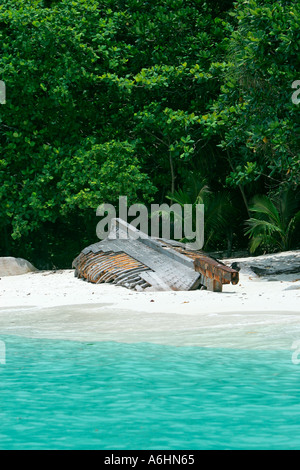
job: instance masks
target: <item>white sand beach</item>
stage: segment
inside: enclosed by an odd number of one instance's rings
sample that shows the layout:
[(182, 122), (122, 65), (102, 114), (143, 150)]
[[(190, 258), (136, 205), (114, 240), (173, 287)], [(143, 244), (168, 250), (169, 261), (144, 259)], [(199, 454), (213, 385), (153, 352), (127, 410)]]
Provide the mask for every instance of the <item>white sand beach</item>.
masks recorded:
[[(92, 284), (75, 278), (73, 270), (35, 272), (16, 276), (0, 277), (0, 334), (24, 335), (30, 337), (98, 341), (117, 341), (132, 342), (147, 341), (165, 344), (211, 346), (217, 347), (290, 348), (293, 341), (300, 340), (300, 273), (275, 275), (259, 277), (250, 271), (241, 269), (239, 285), (224, 285), (222, 293), (215, 293), (204, 290), (174, 292), (136, 292), (109, 284)], [(278, 263), (288, 257), (300, 257), (300, 251), (276, 255)], [(273, 256), (265, 256), (258, 259), (267, 262)], [(226, 264), (230, 265), (234, 260), (227, 260)]]

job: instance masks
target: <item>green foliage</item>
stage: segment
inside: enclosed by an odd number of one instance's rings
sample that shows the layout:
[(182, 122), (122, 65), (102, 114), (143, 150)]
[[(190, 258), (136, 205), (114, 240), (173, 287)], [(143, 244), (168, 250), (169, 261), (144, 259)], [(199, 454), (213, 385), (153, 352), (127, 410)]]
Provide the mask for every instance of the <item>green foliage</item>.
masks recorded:
[(291, 190), (285, 190), (277, 196), (269, 197), (264, 195), (258, 196), (254, 198), (250, 209), (254, 216), (247, 221), (248, 228), (246, 232), (251, 240), (250, 245), (250, 252), (254, 253), (259, 247), (269, 252), (278, 251), (283, 251), (291, 249), (299, 238), (300, 220), (300, 198), (298, 194)]
[[(37, 259), (51, 259), (51, 263), (66, 266), (83, 244), (94, 241), (96, 222), (95, 208), (103, 202), (117, 204), (119, 195), (127, 195), (130, 203), (164, 202), (168, 193), (173, 200), (181, 193), (193, 191), (194, 183), (188, 179), (191, 172), (204, 176), (213, 196), (206, 195), (207, 213), (218, 214), (212, 219), (216, 225), (205, 234), (210, 250), (223, 242), (217, 239), (218, 232), (227, 240), (234, 233), (242, 246), (244, 240), (242, 231), (224, 224), (226, 217), (218, 212), (224, 193), (229, 194), (228, 206), (246, 218), (249, 199), (257, 193), (267, 194), (274, 189), (278, 192), (286, 186), (297, 190), (299, 183), (299, 109), (292, 101), (292, 83), (299, 78), (299, 4), (291, 0), (281, 0), (275, 3), (259, 0), (233, 1), (134, 0), (2, 0), (0, 7), (0, 79), (6, 82), (6, 104), (0, 107), (0, 254), (24, 255), (24, 250)], [(70, 252), (63, 262), (63, 252), (69, 238)], [(190, 200), (195, 203), (197, 195)]]
[[(121, 73), (126, 62), (121, 40), (116, 51), (118, 25), (125, 15), (109, 13), (103, 18), (108, 6), (104, 3), (102, 8), (98, 10), (98, 2), (61, 2), (50, 10), (40, 8), (40, 2), (19, 1), (15, 2), (6, 1), (0, 7), (1, 37), (1, 78), (5, 81), (7, 89), (7, 104), (1, 107), (0, 124), (1, 128), (0, 141), (1, 156), (0, 163), (0, 224), (7, 227), (14, 240), (38, 231), (47, 223), (56, 223), (63, 217), (67, 223), (69, 215), (77, 211), (78, 215), (94, 211), (101, 202), (116, 202), (120, 194), (129, 196), (129, 200), (147, 202), (156, 189), (141, 169), (134, 142), (120, 139), (126, 133), (118, 133), (114, 115), (108, 109), (119, 104), (98, 79), (108, 69)], [(116, 131), (112, 137), (111, 127)], [(129, 50), (130, 44), (123, 46)], [(110, 140), (106, 141), (107, 134)]]
[(298, 78), (300, 31), (299, 33), (300, 8), (299, 3), (292, 0), (282, 0), (275, 3), (263, 0), (250, 0), (246, 2), (239, 1), (235, 3), (235, 9), (230, 13), (236, 26), (231, 35), (227, 55), (227, 66), (219, 98), (215, 102), (206, 120), (206, 130), (207, 134), (216, 133), (220, 139), (220, 147), (224, 149), (232, 170), (227, 176), (227, 183), (232, 186), (249, 185), (252, 191), (255, 186), (259, 190), (257, 182), (264, 187), (289, 184), (295, 188), (299, 185), (300, 179), (299, 130), (299, 109), (292, 102), (292, 83)]
[(190, 174), (184, 190), (180, 189), (166, 197), (174, 203), (178, 203), (183, 209), (185, 204), (191, 205), (194, 214), (193, 219), (193, 231), (196, 232), (196, 228), (195, 224), (197, 219), (195, 214), (197, 204), (204, 204), (204, 231), (205, 237), (203, 250), (213, 250), (227, 248), (226, 244), (231, 240), (237, 217), (237, 212), (233, 205), (228, 192), (219, 192), (213, 193), (209, 188), (205, 179), (198, 178), (200, 176)]

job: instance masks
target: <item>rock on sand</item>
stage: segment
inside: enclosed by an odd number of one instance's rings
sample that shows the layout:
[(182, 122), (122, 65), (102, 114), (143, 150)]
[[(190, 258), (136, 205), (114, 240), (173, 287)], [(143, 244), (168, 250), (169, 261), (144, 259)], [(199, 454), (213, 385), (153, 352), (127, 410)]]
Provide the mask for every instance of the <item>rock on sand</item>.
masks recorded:
[(15, 276), (29, 273), (38, 271), (31, 263), (21, 258), (7, 257), (0, 257), (0, 277), (11, 276)]

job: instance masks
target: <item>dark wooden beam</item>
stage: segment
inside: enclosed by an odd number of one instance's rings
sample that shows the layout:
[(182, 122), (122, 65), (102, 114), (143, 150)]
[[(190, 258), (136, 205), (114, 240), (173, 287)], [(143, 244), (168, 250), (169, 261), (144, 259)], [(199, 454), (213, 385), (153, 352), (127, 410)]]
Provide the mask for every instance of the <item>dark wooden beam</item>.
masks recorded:
[(194, 262), (194, 267), (196, 272), (199, 272), (202, 276), (202, 283), (210, 290), (217, 292), (221, 292), (223, 284), (228, 284), (232, 283), (234, 285), (238, 284), (239, 280), (239, 273), (235, 270), (214, 259), (204, 255), (198, 255)]

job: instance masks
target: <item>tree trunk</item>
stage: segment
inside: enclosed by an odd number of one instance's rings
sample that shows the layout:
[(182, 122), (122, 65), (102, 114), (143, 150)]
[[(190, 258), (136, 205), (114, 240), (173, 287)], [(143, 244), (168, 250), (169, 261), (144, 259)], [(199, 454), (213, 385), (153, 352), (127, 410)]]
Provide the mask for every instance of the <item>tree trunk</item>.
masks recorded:
[[(243, 186), (240, 183), (238, 186), (240, 191), (246, 208), (249, 218), (251, 218), (251, 216), (248, 203)], [(235, 171), (230, 158), (229, 153), (227, 150), (227, 158), (230, 166), (233, 172)]]

